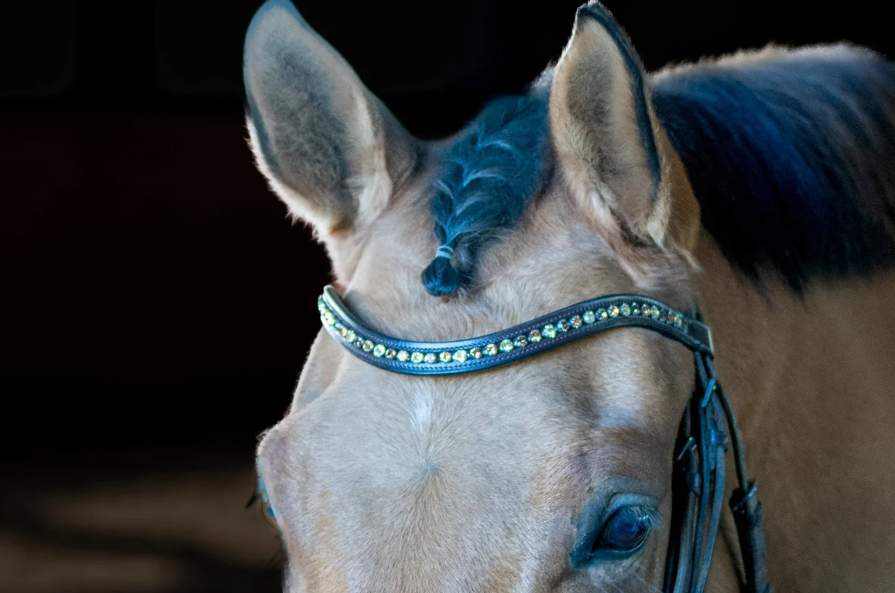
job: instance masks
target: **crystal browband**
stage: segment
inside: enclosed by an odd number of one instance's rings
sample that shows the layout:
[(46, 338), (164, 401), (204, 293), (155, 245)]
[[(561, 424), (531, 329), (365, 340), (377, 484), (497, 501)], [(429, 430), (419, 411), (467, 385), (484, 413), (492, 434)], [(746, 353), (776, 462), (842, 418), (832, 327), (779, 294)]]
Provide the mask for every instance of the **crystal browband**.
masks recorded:
[(367, 327), (354, 317), (331, 287), (327, 286), (317, 302), (324, 328), (354, 355), (372, 365), (394, 372), (417, 375), (443, 375), (472, 372), (510, 363), (584, 337), (613, 328), (637, 326), (652, 330), (675, 339), (694, 351), (712, 355), (713, 351), (710, 328), (692, 317), (674, 310), (653, 299), (638, 295), (610, 295), (582, 302), (505, 330), (481, 337), (458, 341), (429, 343), (401, 340), (381, 334)]

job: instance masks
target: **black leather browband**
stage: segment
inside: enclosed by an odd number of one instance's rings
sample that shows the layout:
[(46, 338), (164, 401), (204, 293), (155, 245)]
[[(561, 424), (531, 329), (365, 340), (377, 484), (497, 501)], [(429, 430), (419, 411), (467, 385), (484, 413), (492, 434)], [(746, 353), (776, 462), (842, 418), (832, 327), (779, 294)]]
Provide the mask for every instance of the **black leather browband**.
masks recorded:
[(372, 365), (393, 372), (415, 375), (444, 375), (466, 373), (502, 366), (606, 330), (622, 327), (641, 327), (655, 331), (679, 342), (695, 352), (713, 355), (713, 348), (710, 328), (701, 322), (645, 296), (625, 294), (604, 296), (576, 304), (502, 331), (481, 337), (449, 342), (419, 342), (397, 339), (372, 330), (354, 317), (331, 287), (327, 286), (317, 302), (324, 328), (354, 355)]

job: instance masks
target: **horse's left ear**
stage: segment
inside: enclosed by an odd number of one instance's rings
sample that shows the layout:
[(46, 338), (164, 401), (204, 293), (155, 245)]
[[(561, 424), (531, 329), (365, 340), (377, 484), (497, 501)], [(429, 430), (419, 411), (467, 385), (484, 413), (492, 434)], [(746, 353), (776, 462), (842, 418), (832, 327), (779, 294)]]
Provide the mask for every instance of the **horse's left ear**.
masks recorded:
[(694, 246), (699, 227), (699, 208), (690, 188), (682, 165), (654, 114), (649, 97), (645, 72), (625, 33), (605, 8), (595, 2), (579, 8), (572, 37), (554, 71), (550, 99), (550, 122), (555, 147), (565, 181), (588, 215), (616, 246), (643, 244), (664, 248), (673, 246), (689, 251)]

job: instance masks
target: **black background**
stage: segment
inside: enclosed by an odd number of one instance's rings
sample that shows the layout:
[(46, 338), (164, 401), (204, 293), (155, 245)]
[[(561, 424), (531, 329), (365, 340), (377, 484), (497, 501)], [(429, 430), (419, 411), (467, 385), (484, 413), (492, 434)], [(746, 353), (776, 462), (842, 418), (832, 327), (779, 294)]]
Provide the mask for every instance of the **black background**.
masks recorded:
[[(201, 442), (231, 442), (251, 449), (256, 434), (282, 417), (318, 323), (314, 300), (330, 274), (324, 252), (302, 225), (293, 225), (252, 164), (242, 117), (241, 58), (243, 34), (259, 1), (160, 1), (152, 2), (5, 2), (0, 9), (0, 400), (0, 438), (5, 459), (64, 450), (119, 450), (139, 445), (173, 449)], [(457, 130), (489, 97), (520, 90), (559, 55), (571, 31), (577, 0), (534, 4), (497, 0), (397, 3), (308, 2), (298, 6), (310, 24), (344, 54), (372, 90), (384, 100), (415, 135), (431, 139)], [(610, 0), (605, 2), (628, 31), (648, 68), (772, 43), (801, 44), (849, 40), (891, 55), (895, 42), (883, 3), (855, 0), (832, 10), (808, 1)]]

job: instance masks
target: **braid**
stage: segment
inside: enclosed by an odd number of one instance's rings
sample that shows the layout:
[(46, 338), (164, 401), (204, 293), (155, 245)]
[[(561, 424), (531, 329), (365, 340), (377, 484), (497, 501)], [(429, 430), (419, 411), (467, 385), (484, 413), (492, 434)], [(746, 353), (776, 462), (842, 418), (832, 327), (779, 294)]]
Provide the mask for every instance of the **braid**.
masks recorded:
[(432, 206), (435, 233), (440, 245), (435, 257), (422, 274), (422, 282), (432, 296), (443, 296), (454, 294), (473, 280), (480, 250), (494, 238), (499, 230), (513, 227), (522, 216), (531, 200), (540, 190), (547, 162), (546, 153), (548, 147), (547, 98), (544, 91), (525, 96), (500, 98), (488, 105), (467, 131), (450, 148), (444, 173), (436, 183)]

